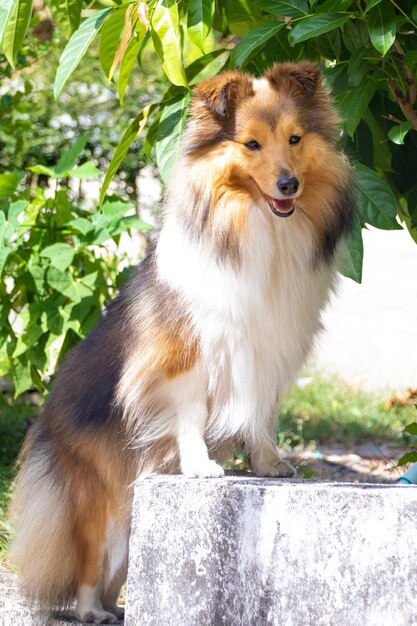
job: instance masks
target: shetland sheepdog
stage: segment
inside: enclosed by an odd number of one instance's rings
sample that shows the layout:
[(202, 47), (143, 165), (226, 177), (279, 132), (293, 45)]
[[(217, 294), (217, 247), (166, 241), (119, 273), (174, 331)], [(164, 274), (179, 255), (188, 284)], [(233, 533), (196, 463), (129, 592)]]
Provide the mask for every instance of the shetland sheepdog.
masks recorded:
[(196, 86), (180, 154), (167, 191), (161, 227), (155, 244), (89, 337), (76, 346), (61, 367), (45, 407), (29, 433), (23, 449), (13, 508), (16, 531), (13, 555), (22, 572), (24, 585), (33, 600), (46, 609), (74, 605), (81, 622), (114, 623), (123, 613), (116, 600), (126, 576), (132, 490), (136, 480), (155, 472), (180, 472), (189, 477), (221, 477), (224, 472), (221, 463), (231, 443), (242, 441), (254, 472), (261, 476), (291, 477), (295, 470), (277, 455), (274, 436), (277, 399), (295, 377), (321, 327), (320, 314), (335, 283), (337, 252), (352, 223), (354, 207), (351, 170), (345, 157), (337, 147), (339, 121), (318, 67), (311, 62), (276, 64), (260, 78), (229, 70)]

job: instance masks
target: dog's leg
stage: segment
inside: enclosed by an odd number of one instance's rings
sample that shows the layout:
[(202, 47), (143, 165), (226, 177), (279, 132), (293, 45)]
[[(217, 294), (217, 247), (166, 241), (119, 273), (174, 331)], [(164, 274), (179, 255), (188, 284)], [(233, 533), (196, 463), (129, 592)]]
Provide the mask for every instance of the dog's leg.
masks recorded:
[(252, 467), (257, 476), (294, 477), (296, 473), (295, 468), (288, 462), (280, 458), (273, 445), (268, 446), (266, 444), (265, 446), (253, 449), (250, 454), (251, 462)]
[(251, 464), (254, 472), (259, 476), (292, 477), (296, 475), (296, 469), (286, 461), (280, 458), (275, 443), (277, 436), (277, 426), (268, 428), (272, 433), (271, 437), (267, 437), (263, 442), (254, 444), (249, 449)]
[(190, 371), (180, 375), (172, 382), (171, 395), (176, 405), (176, 438), (179, 451), (181, 472), (185, 475), (191, 477), (218, 477), (223, 475), (224, 471), (220, 465), (209, 458), (208, 450), (204, 438), (204, 432), (208, 415), (206, 392), (206, 378), (198, 365)]
[(101, 600), (104, 578), (104, 568), (106, 547), (105, 543), (106, 539), (108, 519), (106, 510), (107, 504), (104, 494), (99, 492), (100, 483), (95, 477), (96, 482), (79, 484), (76, 495), (76, 514), (74, 526), (74, 536), (78, 550), (78, 582), (76, 612), (78, 619), (82, 622), (88, 622), (98, 624), (117, 623), (118, 619), (115, 614), (104, 609)]
[(103, 595), (103, 608), (107, 611), (115, 615), (120, 621), (124, 616), (124, 608), (117, 605), (117, 603), (120, 593), (121, 588), (126, 580), (127, 574), (127, 561), (123, 567), (119, 570), (110, 583)]

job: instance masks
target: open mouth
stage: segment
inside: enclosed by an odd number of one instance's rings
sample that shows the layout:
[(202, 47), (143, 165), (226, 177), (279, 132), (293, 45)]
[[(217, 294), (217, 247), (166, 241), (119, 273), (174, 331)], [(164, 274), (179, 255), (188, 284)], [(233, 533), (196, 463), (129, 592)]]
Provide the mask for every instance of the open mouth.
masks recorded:
[(271, 209), (274, 214), (280, 217), (287, 217), (291, 216), (294, 212), (295, 208), (295, 198), (287, 199), (283, 200), (270, 197), (265, 195), (266, 198), (269, 204)]

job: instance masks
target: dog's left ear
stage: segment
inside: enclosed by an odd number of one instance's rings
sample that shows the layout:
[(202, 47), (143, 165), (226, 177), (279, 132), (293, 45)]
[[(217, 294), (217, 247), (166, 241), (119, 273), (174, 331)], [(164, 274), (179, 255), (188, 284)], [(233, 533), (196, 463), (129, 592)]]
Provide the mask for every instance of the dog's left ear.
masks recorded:
[(289, 81), (298, 84), (308, 96), (314, 95), (318, 86), (321, 82), (321, 73), (318, 65), (311, 62), (301, 62), (299, 63), (287, 63), (274, 65), (265, 75), (265, 76), (275, 88), (281, 88), (285, 81)]
[(247, 76), (237, 71), (227, 71), (215, 77), (202, 82), (198, 84), (194, 92), (194, 96), (196, 100), (201, 100), (210, 111), (223, 118), (231, 114), (239, 100), (242, 100), (253, 94), (253, 87), (252, 80)]

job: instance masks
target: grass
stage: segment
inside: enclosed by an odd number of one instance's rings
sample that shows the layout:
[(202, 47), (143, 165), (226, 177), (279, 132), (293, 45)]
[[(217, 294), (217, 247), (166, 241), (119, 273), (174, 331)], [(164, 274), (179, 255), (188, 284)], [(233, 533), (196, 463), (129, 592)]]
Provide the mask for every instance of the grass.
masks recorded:
[[(350, 445), (365, 441), (390, 442), (405, 446), (409, 443), (414, 444), (417, 439), (403, 434), (404, 427), (410, 423), (417, 421), (416, 405), (407, 403), (407, 397), (404, 401), (392, 399), (388, 393), (375, 395), (350, 387), (336, 378), (330, 379), (316, 375), (301, 380), (281, 402), (279, 444), (286, 446), (310, 446), (315, 444), (338, 443)], [(39, 408), (29, 403), (12, 401), (7, 394), (0, 395), (0, 563), (5, 559), (11, 535), (11, 529), (6, 518), (6, 511), (16, 470), (15, 463), (25, 433), (32, 417), (37, 414)]]
[(280, 442), (292, 445), (307, 445), (313, 441), (317, 443), (338, 443), (349, 445), (367, 441), (398, 443), (404, 445), (409, 439), (403, 435), (404, 426), (417, 420), (416, 404), (407, 401), (407, 395), (398, 399), (388, 392), (373, 394), (352, 387), (336, 378), (324, 378), (317, 374), (300, 380), (280, 404)]

